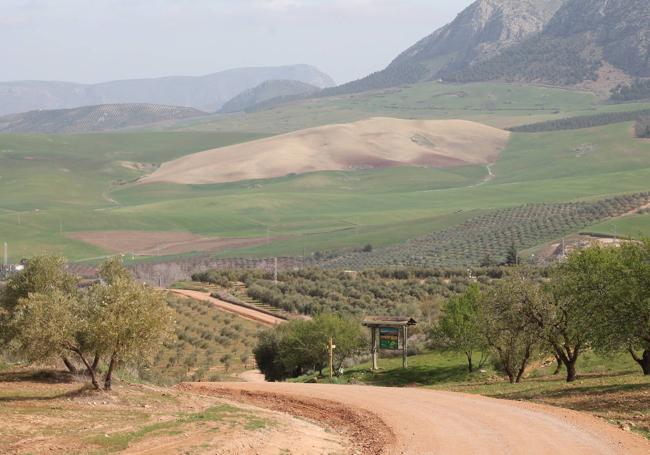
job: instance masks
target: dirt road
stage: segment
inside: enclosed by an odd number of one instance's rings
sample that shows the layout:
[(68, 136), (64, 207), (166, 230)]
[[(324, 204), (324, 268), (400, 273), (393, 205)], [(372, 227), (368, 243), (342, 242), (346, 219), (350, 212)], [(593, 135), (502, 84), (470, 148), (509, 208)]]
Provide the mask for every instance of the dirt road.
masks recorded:
[(275, 326), (287, 321), (286, 320), (268, 314), (220, 300), (212, 297), (209, 293), (198, 291), (170, 289), (169, 291), (182, 296), (189, 297), (196, 300), (208, 302), (225, 311), (231, 313), (236, 314), (246, 319), (269, 326)]
[[(354, 453), (396, 455), (459, 454), (550, 454), (554, 455), (599, 454), (650, 454), (650, 442), (638, 435), (627, 432), (594, 417), (573, 411), (528, 403), (501, 400), (472, 395), (412, 388), (384, 388), (352, 385), (344, 386), (316, 384), (260, 383), (231, 383), (213, 384), (198, 383), (180, 385), (186, 390), (208, 395), (215, 395), (309, 418), (342, 430), (345, 434), (366, 439), (364, 443), (351, 448)], [(351, 411), (334, 410), (332, 402)], [(354, 410), (360, 411), (365, 418), (354, 417)], [(377, 422), (370, 423), (369, 415), (377, 418)], [(342, 416), (349, 416), (349, 422), (342, 421)], [(360, 426), (355, 433), (353, 426)]]

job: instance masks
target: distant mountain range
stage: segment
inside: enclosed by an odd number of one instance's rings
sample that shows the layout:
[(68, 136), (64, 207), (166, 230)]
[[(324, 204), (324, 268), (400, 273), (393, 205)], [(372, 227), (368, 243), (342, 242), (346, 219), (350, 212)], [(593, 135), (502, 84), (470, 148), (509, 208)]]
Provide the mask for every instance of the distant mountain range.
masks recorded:
[(448, 81), (465, 82), (496, 80), (572, 85), (598, 79), (603, 68), (619, 73), (618, 79), (650, 77), (650, 0), (478, 0), (458, 15), (454, 21), (433, 33), (402, 53), (385, 69), (360, 80), (322, 91), (323, 96), (365, 91), (440, 79)]
[(313, 66), (305, 65), (275, 67), (243, 68), (230, 70), (199, 77), (177, 76), (159, 78), (115, 81), (96, 84), (80, 84), (64, 82), (30, 81), (0, 82), (0, 115), (32, 111), (42, 109), (61, 109), (104, 104), (139, 103), (189, 107), (210, 112), (218, 110), (228, 101), (243, 92), (269, 80), (292, 80), (306, 83), (321, 88), (336, 85), (331, 78)]
[(220, 111), (224, 113), (245, 112), (254, 111), (272, 106), (295, 99), (314, 94), (320, 91), (321, 87), (294, 80), (269, 80), (251, 89), (245, 91), (226, 103)]
[(56, 110), (34, 111), (0, 117), (0, 133), (82, 133), (108, 131), (174, 120), (181, 120), (206, 115), (206, 113), (193, 108), (145, 104), (113, 104), (109, 105), (88, 106), (77, 108)]

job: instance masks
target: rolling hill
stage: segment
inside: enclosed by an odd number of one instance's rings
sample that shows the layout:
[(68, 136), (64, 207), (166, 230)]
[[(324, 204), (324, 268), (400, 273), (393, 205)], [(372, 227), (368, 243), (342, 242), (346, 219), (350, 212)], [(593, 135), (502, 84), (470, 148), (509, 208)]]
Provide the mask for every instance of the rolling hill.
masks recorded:
[(203, 111), (217, 111), (226, 102), (242, 92), (268, 80), (296, 80), (323, 88), (334, 85), (334, 81), (328, 76), (312, 66), (305, 65), (274, 67), (240, 68), (202, 76), (177, 76), (147, 79), (113, 81), (95, 84), (79, 84), (64, 82), (30, 81), (0, 82), (0, 115), (24, 112), (41, 109), (60, 109), (103, 104), (142, 103), (192, 107)]
[(248, 112), (270, 107), (281, 103), (286, 102), (306, 96), (315, 94), (321, 90), (319, 87), (299, 81), (285, 80), (270, 80), (243, 92), (226, 103), (222, 107), (221, 112), (225, 113)]
[(83, 133), (109, 131), (175, 120), (180, 120), (203, 116), (207, 114), (194, 108), (144, 104), (110, 104), (58, 110), (40, 110), (0, 117), (0, 133)]
[(510, 137), (508, 132), (473, 122), (458, 120), (432, 121), (418, 121), (383, 118), (373, 118), (355, 123), (332, 125), (309, 129), (244, 144), (197, 153), (165, 163), (151, 175), (141, 179), (141, 183), (164, 182), (186, 184), (205, 184), (257, 179), (265, 179), (309, 172), (360, 169), (371, 169), (406, 166), (442, 168), (470, 165), (484, 165), (494, 162)]

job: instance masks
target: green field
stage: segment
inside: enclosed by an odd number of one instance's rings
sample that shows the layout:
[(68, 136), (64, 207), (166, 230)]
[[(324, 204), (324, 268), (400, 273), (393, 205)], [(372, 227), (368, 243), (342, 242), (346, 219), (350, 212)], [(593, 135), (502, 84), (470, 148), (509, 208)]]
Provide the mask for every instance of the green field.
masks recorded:
[[(609, 196), (650, 190), (650, 143), (633, 137), (631, 122), (579, 130), (538, 133), (516, 133), (492, 170), (495, 177), (488, 178), (488, 169), (478, 166), (443, 169), (407, 168), (357, 171), (323, 172), (262, 181), (212, 185), (132, 184), (134, 180), (161, 162), (202, 150), (260, 138), (265, 133), (377, 115), (426, 118), (467, 118), (503, 126), (594, 112), (637, 110), (648, 106), (643, 104), (607, 105), (590, 93), (558, 89), (500, 84), (468, 84), (460, 86), (433, 83), (382, 92), (310, 101), (243, 116), (213, 117), (209, 123), (186, 125), (186, 131), (72, 135), (0, 135), (0, 241), (9, 241), (12, 261), (43, 251), (60, 251), (72, 260), (89, 260), (111, 253), (68, 237), (68, 233), (80, 231), (187, 231), (205, 236), (270, 238), (269, 242), (254, 247), (218, 251), (221, 256), (299, 255), (316, 251), (359, 247), (369, 243), (377, 248), (454, 226), (487, 211), (529, 204), (603, 199)], [(635, 235), (650, 233), (648, 216), (622, 221), (620, 230)]]
[(649, 103), (625, 104), (606, 104), (592, 93), (556, 88), (528, 86), (516, 84), (484, 83), (476, 84), (445, 84), (430, 82), (405, 87), (329, 98), (314, 99), (277, 107), (246, 115), (216, 115), (211, 117), (181, 122), (170, 128), (186, 131), (249, 131), (279, 133), (328, 124), (354, 121), (370, 117), (380, 116), (412, 119), (439, 119), (462, 118), (501, 127), (513, 126), (578, 115), (630, 110), (634, 107), (641, 109), (650, 107)]

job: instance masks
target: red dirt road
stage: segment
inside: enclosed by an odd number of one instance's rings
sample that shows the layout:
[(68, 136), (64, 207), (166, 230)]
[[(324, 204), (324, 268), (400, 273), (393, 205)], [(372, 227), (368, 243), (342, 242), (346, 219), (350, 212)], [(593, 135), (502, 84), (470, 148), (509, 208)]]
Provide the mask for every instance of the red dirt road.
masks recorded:
[[(259, 383), (197, 383), (180, 385), (183, 389), (202, 394), (220, 396), (317, 420), (326, 425), (339, 428), (349, 436), (356, 434), (365, 440), (362, 445), (351, 449), (351, 453), (396, 455), (463, 454), (549, 454), (556, 455), (597, 454), (646, 455), (650, 453), (650, 442), (638, 435), (626, 432), (597, 418), (573, 411), (528, 403), (508, 401), (472, 395), (413, 388), (385, 388), (353, 385), (345, 386), (317, 384)], [(373, 415), (379, 419), (373, 424), (366, 424), (352, 417), (348, 423), (341, 421), (341, 415), (356, 415)], [(351, 412), (331, 412), (332, 402)], [(349, 431), (356, 425), (359, 431)], [(369, 446), (368, 441), (377, 441)]]
[(196, 300), (208, 302), (225, 311), (231, 313), (236, 314), (246, 319), (269, 326), (275, 326), (287, 321), (285, 320), (268, 314), (220, 300), (213, 297), (208, 293), (197, 291), (185, 290), (169, 289), (169, 291), (182, 296), (189, 297)]

